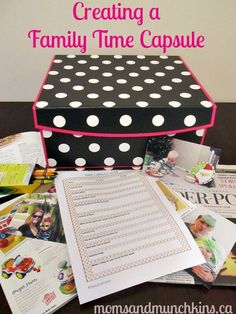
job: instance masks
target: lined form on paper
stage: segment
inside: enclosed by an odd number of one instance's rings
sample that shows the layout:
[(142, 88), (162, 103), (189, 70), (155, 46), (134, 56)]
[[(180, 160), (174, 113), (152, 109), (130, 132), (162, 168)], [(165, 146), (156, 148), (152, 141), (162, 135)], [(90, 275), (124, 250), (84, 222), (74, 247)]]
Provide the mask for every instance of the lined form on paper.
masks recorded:
[(81, 173), (75, 172), (69, 172), (61, 174), (55, 183), (60, 196), (59, 200), (70, 256), (75, 277), (78, 275), (77, 286), (81, 303), (85, 302), (148, 280), (147, 278), (153, 278), (185, 268), (198, 263), (204, 262), (189, 234), (179, 217), (169, 209), (169, 205), (159, 190), (154, 189), (143, 173), (138, 171), (90, 172)]

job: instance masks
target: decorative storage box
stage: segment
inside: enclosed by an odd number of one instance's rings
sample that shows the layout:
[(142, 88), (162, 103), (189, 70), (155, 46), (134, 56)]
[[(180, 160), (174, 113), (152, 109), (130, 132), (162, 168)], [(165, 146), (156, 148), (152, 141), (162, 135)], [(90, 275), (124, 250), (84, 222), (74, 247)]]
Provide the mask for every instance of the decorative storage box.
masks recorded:
[(53, 59), (33, 108), (36, 129), (40, 130), (47, 160), (49, 166), (61, 168), (94, 167), (133, 167), (142, 165), (148, 136), (175, 135), (179, 138), (196, 142), (202, 142), (206, 129), (213, 126), (216, 106), (182, 60), (176, 56), (147, 56), (93, 55), (89, 56), (59, 55)]

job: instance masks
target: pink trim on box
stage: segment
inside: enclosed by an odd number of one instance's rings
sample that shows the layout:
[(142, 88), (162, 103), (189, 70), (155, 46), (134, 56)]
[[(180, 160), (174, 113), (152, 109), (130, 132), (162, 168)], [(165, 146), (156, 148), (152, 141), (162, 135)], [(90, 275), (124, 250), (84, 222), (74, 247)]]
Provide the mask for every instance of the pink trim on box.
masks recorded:
[(200, 143), (202, 146), (204, 143), (207, 131), (207, 129), (205, 129)]
[(35, 126), (40, 130), (50, 131), (58, 133), (67, 134), (74, 134), (83, 136), (98, 137), (117, 138), (121, 138), (125, 137), (129, 138), (142, 137), (159, 136), (171, 134), (175, 134), (193, 131), (195, 131), (199, 129), (203, 129), (208, 128), (213, 126), (212, 124), (208, 124), (206, 125), (200, 126), (183, 129), (156, 132), (144, 133), (121, 133), (116, 134), (110, 133), (102, 133), (84, 132), (62, 129), (47, 127), (39, 125)]
[(49, 168), (60, 170), (72, 170), (79, 169), (83, 170), (90, 169), (112, 169), (116, 168), (120, 169), (125, 168), (136, 168), (138, 169), (143, 167), (143, 164), (139, 166), (132, 165), (128, 166), (105, 166), (107, 165), (99, 166), (86, 166), (86, 165), (83, 167), (79, 167), (75, 165), (74, 167), (46, 167)]
[(41, 93), (44, 85), (47, 79), (48, 75), (49, 72), (52, 66), (53, 62), (55, 58), (55, 55), (54, 55), (50, 63), (45, 76), (42, 83), (39, 91), (35, 100), (32, 108), (33, 112), (33, 114), (34, 122), (36, 129), (38, 124), (37, 121), (36, 107), (36, 103), (37, 103)]
[(46, 166), (48, 169), (48, 158), (47, 151), (43, 135), (43, 130), (40, 130), (41, 142), (42, 142), (43, 150), (46, 162)]
[(214, 125), (216, 113), (217, 107), (215, 103), (206, 90), (195, 75), (191, 70), (184, 60), (183, 60), (181, 56), (180, 58), (188, 71), (190, 72), (192, 76), (201, 88), (204, 93), (208, 99), (209, 99), (213, 106), (212, 106), (213, 108), (211, 120), (212, 127)]

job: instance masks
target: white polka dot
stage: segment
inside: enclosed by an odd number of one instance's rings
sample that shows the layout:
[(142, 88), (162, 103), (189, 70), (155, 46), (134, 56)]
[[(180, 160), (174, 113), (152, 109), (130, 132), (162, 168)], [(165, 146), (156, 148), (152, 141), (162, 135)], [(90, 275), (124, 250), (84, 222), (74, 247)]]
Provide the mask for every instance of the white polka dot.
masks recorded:
[(160, 63), (160, 62), (156, 60), (152, 60), (151, 62), (150, 60), (150, 63), (156, 65)]
[(180, 75), (186, 76), (190, 76), (192, 74), (188, 71), (184, 71), (180, 73), (182, 74)]
[(51, 158), (50, 159), (49, 157), (48, 162), (49, 167), (55, 167), (57, 165), (57, 161), (55, 159)]
[(78, 60), (78, 64), (87, 64), (87, 61), (85, 60)]
[(96, 127), (99, 123), (99, 118), (95, 115), (90, 115), (87, 119), (87, 121), (86, 119), (88, 125), (91, 127)]
[(69, 105), (73, 108), (77, 108), (81, 106), (82, 104), (82, 102), (76, 101), (72, 101), (74, 102), (70, 102)]
[(94, 153), (99, 151), (100, 149), (100, 145), (96, 143), (93, 143), (89, 145), (89, 149), (91, 152), (95, 152)]
[(88, 98), (92, 99), (96, 99), (100, 96), (99, 95), (95, 93), (91, 93), (87, 95)]
[(48, 90), (50, 90), (54, 88), (54, 85), (50, 84), (47, 84), (43, 86), (43, 89)]
[(62, 63), (62, 60), (60, 59), (56, 59), (52, 62), (57, 63)]
[(117, 82), (119, 84), (126, 84), (127, 82), (127, 80), (123, 79), (118, 79)]
[(165, 86), (161, 86), (161, 89), (165, 91), (169, 91), (172, 90), (172, 87), (167, 85), (163, 85)]
[(190, 98), (193, 96), (189, 93), (182, 93), (181, 92), (180, 97), (185, 98)]
[(74, 86), (73, 85), (73, 90), (80, 91), (84, 89), (84, 86), (78, 85)]
[(98, 59), (99, 57), (99, 55), (91, 55), (90, 58), (94, 59)]
[(91, 65), (90, 70), (99, 70), (99, 67), (97, 66), (92, 66)]
[(143, 167), (137, 166), (133, 166), (132, 169), (135, 170), (139, 170)]
[(136, 86), (132, 87), (132, 90), (137, 91), (142, 91), (143, 89), (143, 87), (139, 86)]
[(48, 102), (44, 101), (40, 101), (36, 103), (36, 107), (41, 109), (42, 108), (46, 107), (47, 105), (48, 107)]
[(65, 68), (63, 69), (69, 70), (73, 69), (73, 66), (71, 65), (67, 65), (63, 67)]
[(164, 77), (165, 75), (165, 73), (161, 72), (156, 72), (155, 75), (159, 77)]
[(78, 138), (82, 138), (83, 136), (84, 135), (77, 134), (73, 134), (73, 137)]
[(58, 75), (60, 73), (57, 71), (51, 71), (50, 70), (49, 75)]
[(182, 81), (182, 79), (178, 78), (174, 78), (173, 77), (172, 82), (177, 83), (181, 83)]
[(53, 120), (53, 124), (57, 127), (61, 128), (61, 127), (65, 126), (66, 122), (65, 118), (63, 116), (57, 115), (59, 116), (55, 116)]
[(171, 101), (170, 100), (169, 105), (176, 108), (181, 106), (181, 103), (177, 101)]
[(110, 86), (104, 86), (103, 89), (105, 91), (110, 91), (114, 90), (114, 87)]
[(189, 127), (193, 126), (196, 122), (196, 117), (193, 115), (190, 115), (186, 116), (184, 120), (184, 124), (188, 127)]
[(130, 98), (130, 95), (125, 93), (121, 94), (119, 94), (118, 97), (122, 99), (126, 99)]
[(44, 138), (48, 138), (52, 137), (52, 132), (50, 131), (43, 131), (43, 136)]
[(122, 115), (124, 116), (121, 116), (120, 120), (120, 124), (125, 127), (129, 126), (130, 124), (131, 126), (132, 120), (131, 116), (127, 115)]
[(148, 84), (152, 84), (155, 83), (155, 80), (151, 79), (145, 79), (144, 82)]
[(136, 62), (132, 60), (129, 60), (125, 62), (130, 65), (134, 65)]
[(112, 107), (116, 105), (116, 103), (112, 101), (107, 101), (103, 103), (104, 106), (110, 108), (108, 107)]
[(109, 60), (105, 60), (101, 62), (106, 65), (111, 64), (111, 61)]
[(149, 95), (150, 98), (157, 99), (161, 98), (161, 95), (157, 93), (153, 93)]
[(165, 69), (168, 70), (173, 70), (176, 69), (172, 66), (166, 66)]
[(67, 83), (71, 81), (71, 79), (67, 78), (62, 78), (59, 80), (63, 83)]
[(175, 60), (174, 63), (177, 64), (182, 64), (184, 62), (181, 60)]
[(168, 56), (164, 55), (161, 55), (160, 58), (163, 59), (168, 59)]
[(84, 72), (76, 72), (75, 75), (81, 77), (86, 75), (86, 73)]
[(83, 158), (78, 158), (75, 160), (75, 164), (80, 167), (81, 166), (82, 167), (86, 164), (86, 160)]
[(123, 71), (124, 69), (125, 68), (121, 66), (117, 66), (116, 68), (115, 66), (115, 70), (119, 71)]
[(95, 84), (99, 82), (99, 80), (97, 79), (89, 79), (88, 82), (92, 84)]
[(139, 166), (143, 164), (143, 158), (139, 157), (135, 157), (133, 160), (133, 164), (137, 166)]
[(111, 77), (112, 75), (112, 73), (108, 72), (104, 72), (102, 75), (105, 77)]
[(70, 151), (70, 146), (67, 144), (61, 144), (58, 146), (58, 150), (63, 153), (66, 153)]
[(196, 84), (192, 84), (191, 86), (190, 84), (190, 88), (194, 90), (199, 90), (200, 88), (200, 86)]
[(140, 69), (144, 71), (148, 71), (150, 68), (146, 66), (141, 66)]
[(200, 130), (196, 130), (196, 134), (198, 137), (202, 137), (204, 134), (205, 130), (203, 129), (198, 129)]
[(138, 101), (136, 104), (140, 107), (142, 107), (143, 108), (148, 106), (149, 105), (148, 102), (142, 101)]
[(117, 59), (122, 59), (122, 55), (114, 55), (114, 58)]
[(67, 94), (65, 93), (58, 93), (54, 96), (57, 98), (61, 99), (62, 98), (66, 98), (67, 96)]
[(154, 116), (152, 120), (152, 124), (155, 126), (159, 126), (163, 125), (165, 120), (163, 116), (161, 115), (158, 115)]
[(209, 101), (201, 101), (200, 104), (205, 107), (208, 108), (212, 107), (214, 105)]
[(140, 59), (144, 59), (147, 58), (143, 55), (138, 55), (137, 58)]
[(139, 75), (139, 74), (135, 72), (132, 72), (128, 74), (130, 75), (128, 76), (133, 77), (138, 77)]
[(107, 166), (113, 166), (115, 162), (114, 158), (108, 157), (104, 160), (104, 164)]
[(169, 137), (173, 137), (177, 134), (168, 134)]
[(68, 58), (72, 59), (76, 57), (77, 56), (70, 54), (72, 55), (67, 55), (67, 59)]
[(130, 150), (130, 145), (127, 143), (123, 143), (119, 145), (119, 150), (122, 152), (126, 152)]

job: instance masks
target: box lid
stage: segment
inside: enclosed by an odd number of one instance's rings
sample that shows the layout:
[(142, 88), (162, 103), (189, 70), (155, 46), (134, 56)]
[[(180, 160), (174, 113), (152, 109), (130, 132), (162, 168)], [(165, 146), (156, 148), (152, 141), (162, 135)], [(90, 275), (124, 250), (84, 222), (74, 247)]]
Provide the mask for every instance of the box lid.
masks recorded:
[(97, 55), (56, 55), (52, 61), (33, 108), (36, 128), (50, 131), (96, 136), (127, 136), (131, 137), (159, 135), (163, 134), (184, 132), (212, 126), (214, 122), (216, 106), (181, 58), (177, 56), (171, 56)]

